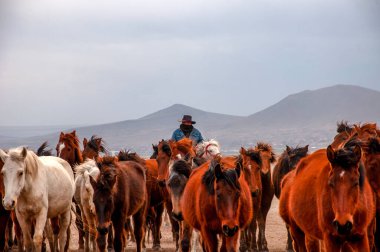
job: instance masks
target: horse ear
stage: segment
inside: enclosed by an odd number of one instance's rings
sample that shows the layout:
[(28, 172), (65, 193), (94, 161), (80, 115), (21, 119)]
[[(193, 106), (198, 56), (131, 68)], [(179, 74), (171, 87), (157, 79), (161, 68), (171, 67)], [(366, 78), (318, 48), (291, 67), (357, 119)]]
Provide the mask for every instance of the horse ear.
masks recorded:
[(24, 160), (27, 154), (27, 150), (24, 146), (21, 152), (21, 155)]
[(64, 135), (64, 133), (62, 131), (60, 134), (60, 140)]
[(74, 130), (70, 133), (74, 136), (76, 136), (76, 130)]
[(1, 149), (0, 150), (0, 157), (4, 164), (6, 160), (6, 159), (10, 156)]
[(276, 157), (274, 153), (272, 151), (271, 154), (270, 163), (274, 163), (276, 161)]
[(327, 157), (330, 163), (333, 163), (335, 160), (335, 153), (332, 147), (331, 146), (330, 144), (327, 148), (326, 153), (327, 151)]
[(286, 146), (286, 150), (288, 154), (291, 150), (291, 148), (287, 145)]
[(308, 149), (309, 145), (306, 145), (303, 149), (306, 151), (304, 152), (308, 152)]
[(87, 138), (84, 138), (83, 141), (83, 147), (85, 148), (88, 142)]
[(241, 147), (240, 152), (241, 155), (246, 155), (246, 151), (244, 147)]
[(214, 174), (217, 179), (219, 179), (223, 177), (223, 174), (222, 169), (220, 163), (216, 163), (214, 167), (213, 166), (214, 170)]
[(97, 146), (100, 146), (101, 144), (102, 138), (98, 138), (97, 140), (96, 138), (96, 142)]

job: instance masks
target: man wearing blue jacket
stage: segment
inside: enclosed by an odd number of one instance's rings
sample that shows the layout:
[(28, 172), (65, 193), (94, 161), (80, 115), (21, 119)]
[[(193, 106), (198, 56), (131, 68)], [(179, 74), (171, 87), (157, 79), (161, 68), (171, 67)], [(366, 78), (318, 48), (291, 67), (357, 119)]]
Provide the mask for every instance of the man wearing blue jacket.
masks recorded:
[(177, 141), (178, 141), (186, 137), (191, 139), (193, 141), (193, 145), (196, 145), (204, 140), (200, 132), (200, 131), (193, 127), (193, 125), (197, 122), (193, 121), (192, 120), (192, 116), (190, 115), (184, 115), (182, 119), (178, 121), (181, 122), (180, 127), (173, 132), (172, 136), (172, 140)]

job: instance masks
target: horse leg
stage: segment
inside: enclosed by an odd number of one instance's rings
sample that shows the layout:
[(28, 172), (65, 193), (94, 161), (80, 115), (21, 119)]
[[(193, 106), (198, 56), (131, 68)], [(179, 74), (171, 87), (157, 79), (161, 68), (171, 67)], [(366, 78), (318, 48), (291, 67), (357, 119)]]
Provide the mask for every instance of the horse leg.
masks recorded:
[[(325, 233), (323, 239), (325, 250), (326, 252), (333, 251), (340, 251), (341, 247), (341, 244), (336, 242), (336, 241), (333, 237), (328, 234)], [(360, 250), (358, 251), (362, 251), (364, 250)], [(365, 250), (368, 251), (370, 250)], [(347, 247), (346, 249), (348, 249)]]
[(12, 250), (14, 240), (13, 239), (13, 222), (11, 218), (9, 218), (10, 214), (9, 213), (11, 212), (5, 211), (7, 212), (6, 217), (7, 215), (7, 220), (4, 224), (5, 232), (5, 242), (4, 246), (0, 246), (0, 248), (2, 248), (4, 247), (5, 249)]
[(26, 252), (29, 252), (33, 251), (33, 241), (31, 233), (32, 225), (32, 223), (23, 218), (19, 218), (22, 216), (18, 215), (17, 218), (21, 228), (23, 235), (25, 248)]
[(60, 229), (59, 224), (59, 218), (57, 217), (53, 218), (50, 219), (53, 235), (53, 243), (51, 249), (51, 251), (58, 251), (58, 237)]
[(96, 222), (95, 216), (90, 215), (90, 218), (86, 221), (88, 221), (89, 228), (88, 226), (89, 232), (89, 237), (90, 241), (89, 244), (92, 248), (93, 251), (96, 251), (96, 239), (95, 241), (96, 235)]
[(155, 207), (155, 209), (156, 215), (154, 220), (153, 231), (153, 245), (152, 249), (154, 250), (158, 250), (161, 248), (160, 243), (160, 230), (162, 222), (162, 215), (164, 211), (164, 204), (160, 204)]
[(218, 243), (217, 234), (214, 233), (209, 231), (205, 228), (202, 228), (201, 234), (202, 236), (202, 240), (204, 251), (209, 252), (217, 252), (218, 250)]
[[(48, 240), (50, 248), (50, 251), (54, 251), (54, 245), (53, 236), (53, 232), (52, 227), (51, 220), (47, 220), (45, 226), (44, 232)], [(45, 248), (46, 250), (46, 245)]]
[(124, 251), (124, 235), (123, 237), (124, 230), (125, 220), (120, 220), (120, 217), (117, 221), (115, 217), (115, 220), (111, 221), (113, 222), (114, 234), (114, 246), (115, 252), (120, 252)]
[(76, 221), (75, 221), (77, 228), (79, 237), (78, 240), (79, 247), (78, 250), (83, 250), (84, 248), (84, 238), (83, 223), (81, 217), (82, 215), (81, 210), (79, 205), (80, 204), (75, 202), (76, 214)]
[(0, 250), (1, 252), (5, 250), (6, 240), (6, 230), (8, 226), (7, 223), (9, 222), (10, 218), (10, 211), (6, 211), (1, 204), (0, 209)]
[(183, 221), (182, 220), (182, 224), (181, 241), (181, 251), (184, 252), (189, 252), (191, 248), (190, 243), (192, 236), (193, 229), (187, 222)]
[(23, 252), (24, 250), (24, 242), (23, 235), (20, 224), (19, 223), (17, 219), (16, 214), (13, 210), (11, 213), (11, 217), (14, 224), (15, 239), (14, 240), (16, 241), (18, 249), (19, 252)]
[(306, 246), (308, 252), (318, 252), (320, 251), (319, 240), (316, 240), (311, 238), (307, 236), (305, 236), (305, 240)]
[(85, 252), (89, 252), (89, 241), (90, 243), (89, 234), (89, 226), (88, 221), (86, 217), (85, 211), (82, 206), (83, 205), (80, 205), (82, 216), (82, 222), (85, 236), (84, 239), (84, 250)]
[[(295, 226), (291, 225), (289, 228), (291, 235), (293, 239), (293, 245), (295, 249), (295, 251), (300, 252), (305, 252), (307, 251), (305, 241), (305, 235), (301, 229), (298, 226), (294, 225)], [(329, 251), (331, 250), (326, 250)]]
[(64, 252), (67, 252), (69, 249), (71, 234), (71, 227), (70, 229), (72, 218), (71, 211), (70, 209), (70, 214), (69, 223), (67, 229), (66, 243), (64, 248)]
[(287, 239), (286, 251), (288, 252), (292, 252), (294, 251), (293, 246), (293, 240), (290, 234), (288, 225), (286, 225), (287, 233), (288, 238)]
[(274, 188), (271, 177), (271, 172), (269, 172), (266, 174), (261, 173), (262, 185), (261, 201), (260, 208), (258, 215), (259, 234), (258, 235), (258, 247), (259, 251), (269, 251), (267, 247), (267, 243), (265, 235), (265, 231), (266, 219), (268, 213), (274, 196)]
[(171, 222), (173, 234), (175, 239), (176, 249), (177, 251), (179, 248), (179, 225), (177, 221), (173, 219), (172, 214), (172, 204), (170, 200), (166, 200), (168, 201), (165, 203), (170, 222)]
[(111, 224), (108, 229), (107, 244), (107, 250), (110, 252), (114, 250), (114, 232), (113, 225)]
[(68, 241), (67, 233), (67, 229), (68, 229), (70, 225), (71, 215), (71, 209), (69, 208), (66, 212), (60, 215), (59, 222), (60, 226), (59, 235), (59, 239), (60, 251), (65, 251), (66, 243), (67, 239)]
[(137, 252), (141, 252), (142, 246), (142, 240), (144, 236), (145, 226), (146, 207), (145, 203), (135, 215), (133, 215), (134, 233), (135, 238), (136, 242), (136, 250)]
[(42, 208), (35, 221), (34, 232), (33, 238), (34, 248), (36, 252), (41, 252), (42, 245), (43, 239), (43, 231), (44, 231), (47, 220), (47, 210), (46, 208)]
[[(374, 228), (376, 229), (374, 239), (375, 239), (374, 243), (375, 245), (376, 251), (378, 251), (380, 252), (380, 208), (378, 207), (379, 209), (377, 210), (376, 217), (376, 223)], [(380, 205), (379, 201), (377, 204)]]

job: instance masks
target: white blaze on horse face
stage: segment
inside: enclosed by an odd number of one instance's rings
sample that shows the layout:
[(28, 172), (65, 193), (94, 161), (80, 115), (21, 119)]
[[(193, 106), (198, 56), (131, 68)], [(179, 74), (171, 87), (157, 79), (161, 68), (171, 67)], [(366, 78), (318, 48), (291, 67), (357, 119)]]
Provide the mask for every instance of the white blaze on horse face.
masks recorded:
[(58, 155), (59, 157), (62, 151), (65, 147), (65, 143), (61, 142), (63, 143), (60, 143), (58, 150)]
[(248, 166), (249, 171), (250, 170), (252, 169), (252, 165), (250, 163)]
[(340, 176), (340, 177), (342, 180), (345, 173), (345, 171), (342, 171), (339, 176)]
[(12, 210), (16, 204), (18, 198), (25, 184), (25, 163), (22, 161), (16, 161), (9, 158), (2, 168), (5, 193), (4, 197), (3, 202), (4, 207), (8, 210)]

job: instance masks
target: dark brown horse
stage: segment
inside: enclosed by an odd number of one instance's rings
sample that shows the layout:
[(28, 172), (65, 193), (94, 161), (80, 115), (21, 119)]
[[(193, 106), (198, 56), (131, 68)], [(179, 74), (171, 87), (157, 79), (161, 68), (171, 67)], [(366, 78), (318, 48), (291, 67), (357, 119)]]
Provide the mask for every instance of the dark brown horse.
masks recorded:
[(91, 183), (94, 189), (94, 195), (93, 200), (96, 208), (97, 224), (97, 241), (98, 249), (103, 252), (106, 251), (106, 235), (112, 223), (115, 232), (114, 237), (114, 246), (115, 252), (123, 252), (126, 246), (126, 241), (123, 233), (127, 219), (132, 215), (134, 226), (134, 233), (136, 241), (136, 251), (140, 252), (142, 247), (142, 241), (144, 234), (145, 216), (147, 197), (145, 169), (138, 163), (130, 161), (120, 162), (114, 157), (103, 157), (97, 164), (100, 170), (100, 173), (96, 181), (90, 176)]
[(82, 155), (84, 160), (88, 158), (89, 159), (93, 159), (98, 157), (99, 155), (99, 153), (107, 154), (108, 153), (104, 142), (101, 137), (96, 137), (98, 136), (93, 135), (90, 140), (88, 140), (85, 138), (84, 137), (83, 144), (83, 148)]
[[(70, 165), (74, 173), (74, 165), (83, 163), (83, 159), (82, 154), (80, 149), (79, 140), (76, 134), (75, 130), (69, 133), (65, 133), (61, 132), (59, 138), (58, 142), (56, 146), (57, 156), (67, 161)], [(79, 237), (78, 242), (80, 250), (84, 249), (84, 235), (85, 235), (83, 227), (83, 223), (80, 217), (81, 213), (79, 205), (75, 202), (77, 216), (76, 220), (76, 224), (78, 231)], [(68, 249), (68, 243), (65, 249)], [(56, 232), (60, 229), (55, 229)], [(70, 229), (67, 230), (70, 232)], [(68, 237), (70, 237), (69, 235), (68, 233)]]
[(226, 160), (218, 156), (193, 171), (185, 188), (181, 202), (181, 207), (184, 220), (195, 229), (200, 230), (202, 238), (202, 244), (204, 251), (213, 252), (218, 250), (218, 234), (222, 240), (221, 251), (237, 251), (237, 246), (239, 234), (239, 230), (244, 229), (252, 219), (252, 207), (251, 194), (248, 186), (241, 171), (241, 167), (236, 161)]
[(262, 194), (260, 207), (258, 215), (258, 224), (259, 228), (258, 239), (258, 247), (259, 251), (268, 251), (266, 238), (265, 236), (266, 218), (270, 208), (272, 200), (274, 196), (274, 188), (272, 180), (271, 164), (272, 164), (276, 161), (275, 154), (273, 153), (271, 145), (266, 143), (260, 142), (256, 145), (255, 149), (259, 151), (262, 162), (260, 172), (261, 172)]
[(328, 148), (319, 150), (301, 160), (296, 169), (286, 175), (283, 180), (283, 186), (280, 198), (280, 215), (289, 226), (293, 238), (296, 251), (319, 251), (319, 246), (318, 240), (323, 240), (326, 251), (370, 251), (370, 245), (373, 240), (373, 225), (375, 214), (375, 205), (373, 194), (365, 174), (365, 169), (362, 162), (362, 151), (356, 139), (350, 137), (347, 142), (335, 150), (330, 145)]
[[(276, 196), (279, 200), (281, 193), (281, 182), (284, 176), (294, 169), (298, 163), (303, 157), (307, 156), (308, 150), (308, 145), (302, 147), (298, 147), (298, 146), (294, 148), (287, 146), (283, 153), (280, 156), (273, 170), (273, 182)], [(292, 239), (290, 235), (289, 230), (287, 230), (288, 236), (286, 248), (286, 251), (293, 251)]]

